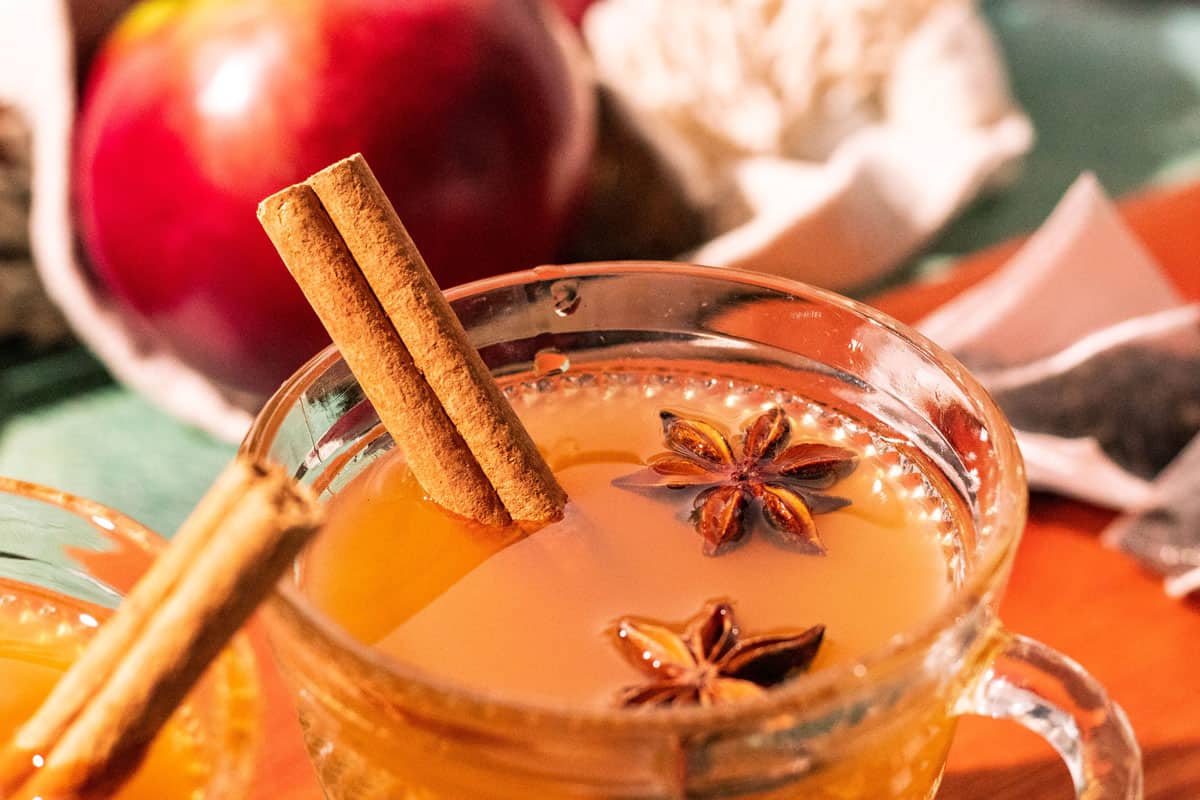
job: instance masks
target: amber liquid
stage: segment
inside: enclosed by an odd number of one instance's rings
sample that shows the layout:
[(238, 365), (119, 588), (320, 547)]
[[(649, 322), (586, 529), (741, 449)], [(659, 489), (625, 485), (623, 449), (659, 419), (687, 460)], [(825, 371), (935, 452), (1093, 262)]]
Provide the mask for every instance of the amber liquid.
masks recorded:
[[(391, 452), (375, 462), (332, 498), (328, 526), (303, 563), (302, 584), (316, 603), (359, 639), (436, 678), (473, 691), (520, 701), (578, 707), (611, 705), (618, 688), (639, 682), (641, 674), (618, 655), (608, 634), (615, 619), (628, 615), (681, 623), (714, 598), (732, 601), (746, 632), (825, 624), (826, 640), (812, 668), (853, 660), (932, 617), (957, 580), (958, 515), (931, 482), (900, 450), (845, 417), (795, 397), (701, 377), (624, 373), (562, 376), (507, 386), (508, 396), (571, 498), (565, 519), (534, 532), (485, 530), (445, 514), (425, 497), (400, 457)], [(792, 442), (821, 441), (852, 449), (860, 460), (854, 472), (828, 491), (852, 501), (845, 509), (815, 517), (829, 554), (817, 557), (782, 548), (757, 521), (742, 545), (718, 557), (705, 556), (688, 516), (696, 490), (633, 491), (612, 485), (664, 449), (658, 411), (663, 408), (716, 422), (734, 437), (749, 418), (780, 403), (792, 419)]]
[[(564, 520), (532, 532), (487, 530), (447, 515), (425, 497), (399, 456), (387, 452), (338, 489), (330, 501), (330, 521), (301, 564), (297, 581), (314, 602), (356, 637), (439, 684), (498, 699), (561, 708), (611, 709), (618, 691), (645, 678), (615, 650), (610, 633), (615, 620), (626, 615), (682, 623), (714, 598), (732, 602), (746, 633), (825, 624), (827, 637), (811, 669), (852, 661), (931, 620), (961, 578), (965, 514), (898, 438), (880, 434), (800, 397), (701, 375), (611, 372), (562, 375), (507, 384), (505, 391), (571, 498)], [(793, 441), (823, 441), (853, 450), (860, 460), (854, 472), (829, 491), (852, 500), (848, 508), (815, 517), (828, 554), (818, 557), (781, 548), (757, 523), (742, 545), (718, 557), (705, 556), (689, 517), (695, 490), (633, 491), (612, 484), (663, 450), (660, 408), (713, 421), (735, 436), (746, 422), (773, 405), (783, 406), (793, 422)], [(479, 745), (390, 715), (366, 699), (353, 716), (371, 722), (365, 728), (301, 708), (311, 749), (329, 797), (524, 798), (683, 796), (682, 790), (612, 789), (628, 756), (615, 755), (614, 767), (600, 768), (595, 789), (507, 768), (480, 757)], [(733, 798), (928, 798), (935, 790), (953, 731), (949, 693), (933, 687), (890, 711), (889, 721), (859, 736), (833, 761), (776, 787), (710, 795)], [(563, 754), (567, 763), (576, 764), (581, 754)], [(570, 741), (543, 745), (570, 749)]]
[[(0, 583), (0, 739), (7, 741), (25, 719), (34, 712), (62, 674), (79, 655), (104, 617), (104, 612), (98, 608), (74, 604), (62, 597), (46, 595)], [(113, 797), (118, 800), (200, 800), (212, 778), (211, 760), (206, 754), (205, 732), (193, 717), (192, 709), (185, 704), (175, 714), (158, 736), (137, 771)]]

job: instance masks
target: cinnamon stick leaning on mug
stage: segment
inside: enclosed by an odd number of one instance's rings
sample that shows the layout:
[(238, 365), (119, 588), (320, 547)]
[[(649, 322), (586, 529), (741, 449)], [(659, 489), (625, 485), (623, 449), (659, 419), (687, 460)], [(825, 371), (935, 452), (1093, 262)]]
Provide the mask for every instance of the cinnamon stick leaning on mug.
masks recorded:
[(16, 733), (0, 756), (0, 798), (69, 800), (106, 796), (135, 769), (152, 740), (214, 659), (269, 592), (318, 527), (322, 511), (314, 494), (278, 469), (238, 458), (216, 481), (174, 538), (56, 685), (41, 707)]
[(567, 498), (472, 344), (362, 156), (357, 154), (267, 198), (259, 207), (258, 218), (407, 460), (415, 476), (434, 501), (453, 512), (491, 525), (517, 521), (539, 523), (560, 518)]

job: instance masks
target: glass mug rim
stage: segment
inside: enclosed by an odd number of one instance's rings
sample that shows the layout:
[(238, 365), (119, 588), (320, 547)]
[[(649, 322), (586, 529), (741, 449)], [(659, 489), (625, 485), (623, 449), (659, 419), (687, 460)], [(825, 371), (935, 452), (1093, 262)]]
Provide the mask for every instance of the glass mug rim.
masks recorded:
[(145, 555), (156, 557), (167, 544), (163, 537), (135, 519), (104, 504), (86, 497), (38, 483), (0, 475), (0, 494), (31, 500), (59, 509), (99, 526), (107, 534), (135, 544)]
[[(481, 691), (459, 687), (393, 659), (355, 638), (310, 602), (287, 577), (281, 580), (270, 603), (279, 603), (301, 623), (362, 664), (418, 691), (424, 701), (459, 716), (476, 715), (498, 724), (508, 722), (570, 728), (575, 734), (591, 728), (610, 730), (633, 725), (642, 730), (692, 730), (758, 720), (812, 698), (825, 698), (872, 683), (873, 676), (886, 674), (889, 665), (928, 650), (965, 615), (985, 602), (989, 589), (1004, 582), (1007, 564), (1024, 528), (1028, 500), (1023, 464), (1011, 426), (989, 394), (957, 359), (914, 329), (859, 301), (793, 280), (735, 268), (702, 266), (677, 262), (623, 261), (544, 266), (476, 281), (444, 290), (452, 302), (496, 289), (563, 279), (645, 273), (693, 276), (777, 291), (847, 311), (880, 327), (935, 361), (940, 370), (976, 402), (999, 464), (999, 491), (1013, 503), (1004, 510), (1005, 519), (974, 560), (974, 566), (935, 615), (852, 661), (796, 676), (762, 696), (730, 704), (629, 709), (580, 708), (520, 701)], [(342, 358), (332, 343), (315, 355), (280, 385), (255, 417), (239, 449), (252, 457), (265, 458), (286, 414), (314, 381)]]

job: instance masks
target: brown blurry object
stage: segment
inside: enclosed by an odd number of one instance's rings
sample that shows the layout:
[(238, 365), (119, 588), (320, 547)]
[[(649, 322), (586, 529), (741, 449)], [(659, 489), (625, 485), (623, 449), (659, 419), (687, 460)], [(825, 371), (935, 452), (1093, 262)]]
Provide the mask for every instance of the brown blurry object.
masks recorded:
[(672, 259), (697, 246), (710, 236), (700, 209), (687, 201), (680, 179), (647, 139), (635, 129), (619, 100), (608, 90), (600, 86), (597, 90), (597, 141), (589, 176), (588, 198), (581, 212), (579, 221), (561, 257), (563, 262), (632, 259)]
[(31, 196), (30, 188), (31, 172), (31, 144), (29, 131), (20, 115), (13, 109), (0, 106), (0, 256), (28, 255), (29, 249), (28, 221)]
[(46, 346), (69, 336), (65, 320), (43, 291), (31, 256), (29, 231), (31, 200), (32, 159), (30, 131), (23, 118), (15, 109), (0, 105), (0, 338), (24, 337), (36, 346)]
[(76, 69), (79, 75), (83, 76), (102, 38), (121, 15), (134, 4), (134, 0), (70, 0), (68, 7), (74, 34), (76, 53)]

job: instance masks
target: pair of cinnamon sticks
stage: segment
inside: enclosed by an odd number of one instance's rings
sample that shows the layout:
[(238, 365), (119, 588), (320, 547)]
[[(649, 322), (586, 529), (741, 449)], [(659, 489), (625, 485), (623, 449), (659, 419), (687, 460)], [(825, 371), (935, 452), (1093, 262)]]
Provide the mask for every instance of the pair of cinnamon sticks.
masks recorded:
[[(449, 510), (487, 525), (550, 521), (561, 516), (567, 498), (465, 334), (362, 156), (354, 156), (266, 199), (259, 208), (259, 219), (430, 497)], [(264, 598), (320, 525), (321, 508), (312, 491), (290, 479), (281, 469), (238, 459), (220, 476), (169, 545), (41, 706), (0, 753), (0, 798), (76, 799), (108, 796), (136, 767), (152, 740), (216, 656)]]
[(502, 525), (514, 520), (537, 523), (559, 518), (567, 498), (475, 350), (362, 155), (354, 155), (268, 198), (259, 206), (259, 219), (426, 492), (445, 509), (488, 525)]

